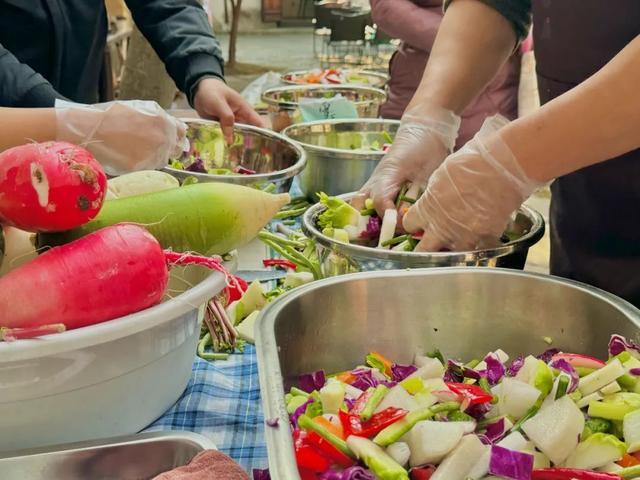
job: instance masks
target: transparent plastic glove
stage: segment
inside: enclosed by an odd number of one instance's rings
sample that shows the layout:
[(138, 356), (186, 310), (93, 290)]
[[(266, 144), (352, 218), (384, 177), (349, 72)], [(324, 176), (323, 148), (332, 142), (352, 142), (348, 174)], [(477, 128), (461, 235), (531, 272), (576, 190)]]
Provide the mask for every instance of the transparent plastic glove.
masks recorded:
[(180, 154), (184, 148), (186, 124), (166, 113), (155, 101), (134, 101), (117, 101), (93, 105), (86, 105), (60, 101), (56, 101), (56, 119), (57, 139), (85, 146), (102, 165), (108, 175), (120, 175), (131, 171), (159, 169), (167, 165), (169, 159)]
[(460, 124), (460, 117), (448, 110), (430, 108), (428, 115), (421, 113), (418, 109), (414, 108), (403, 115), (401, 123), (392, 145), (369, 179), (361, 189), (359, 193), (359, 198), (368, 197), (373, 199), (378, 214), (382, 217), (385, 210), (393, 208), (397, 196), (403, 184), (412, 183), (425, 184), (433, 172), (453, 149)]
[(527, 177), (508, 146), (501, 138), (498, 131), (509, 122), (504, 117), (495, 116), (487, 119), (478, 133), (461, 149), (447, 158), (431, 177), (426, 190), (419, 200), (410, 208), (403, 220), (403, 227), (410, 232), (424, 231), (423, 237), (417, 247), (416, 251), (438, 251), (444, 248), (459, 251), (487, 248), (498, 244), (513, 212), (542, 184)]

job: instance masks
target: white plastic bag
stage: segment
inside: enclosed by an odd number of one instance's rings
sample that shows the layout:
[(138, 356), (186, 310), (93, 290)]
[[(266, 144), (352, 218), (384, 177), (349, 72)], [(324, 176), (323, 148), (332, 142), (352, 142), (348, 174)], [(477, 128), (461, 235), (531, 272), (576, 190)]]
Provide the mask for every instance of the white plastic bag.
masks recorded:
[(255, 106), (261, 103), (261, 95), (264, 90), (275, 87), (280, 86), (282, 82), (280, 74), (271, 71), (262, 75), (252, 82), (242, 91), (241, 95), (250, 105)]

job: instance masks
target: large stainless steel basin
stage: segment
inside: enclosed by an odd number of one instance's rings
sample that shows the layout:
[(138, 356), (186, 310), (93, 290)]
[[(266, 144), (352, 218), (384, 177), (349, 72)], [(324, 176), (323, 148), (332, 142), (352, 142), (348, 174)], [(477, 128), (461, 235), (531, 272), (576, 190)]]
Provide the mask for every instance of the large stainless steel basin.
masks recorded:
[(617, 333), (636, 340), (640, 340), (640, 311), (618, 297), (584, 284), (549, 276), (503, 269), (453, 268), (361, 273), (322, 280), (297, 289), (277, 300), (264, 310), (256, 328), (260, 381), (266, 418), (279, 418), (279, 428), (265, 428), (272, 479), (299, 480), (284, 399), (285, 391), (300, 374), (320, 369), (335, 372), (351, 368), (360, 363), (368, 352), (376, 350), (400, 363), (410, 363), (415, 353), (439, 348), (448, 356), (470, 359), (500, 347), (512, 356), (522, 353), (538, 353), (550, 347), (542, 337), (551, 337), (556, 348), (606, 358), (609, 335)]

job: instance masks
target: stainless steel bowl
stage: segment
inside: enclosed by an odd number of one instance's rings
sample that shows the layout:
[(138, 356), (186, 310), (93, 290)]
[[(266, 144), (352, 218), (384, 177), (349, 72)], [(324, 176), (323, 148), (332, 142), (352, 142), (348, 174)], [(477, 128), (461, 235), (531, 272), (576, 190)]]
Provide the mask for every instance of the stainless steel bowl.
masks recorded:
[(378, 116), (379, 109), (386, 99), (386, 93), (382, 90), (369, 87), (353, 85), (300, 85), (271, 88), (263, 92), (261, 98), (262, 102), (267, 105), (272, 126), (275, 131), (280, 131), (293, 124), (302, 122), (302, 118), (299, 109), (299, 99), (304, 98), (331, 98), (340, 94), (355, 104), (359, 118), (374, 118)]
[[(462, 252), (402, 252), (344, 243), (324, 235), (317, 227), (317, 217), (327, 208), (321, 204), (316, 204), (306, 211), (302, 220), (302, 228), (305, 234), (317, 241), (317, 246), (323, 269), (327, 276), (363, 271), (432, 267), (459, 266), (485, 266), (524, 269), (529, 248), (542, 238), (545, 228), (545, 223), (541, 214), (533, 209), (523, 205), (512, 218), (505, 232), (512, 240), (495, 248)], [(348, 200), (353, 197), (353, 193), (341, 197)]]
[[(181, 181), (189, 177), (195, 177), (200, 182), (219, 182), (230, 183), (247, 186), (263, 186), (273, 183), (278, 193), (288, 192), (294, 177), (303, 170), (306, 164), (306, 155), (303, 149), (298, 145), (281, 135), (272, 131), (248, 125), (236, 124), (234, 128), (234, 144), (228, 146), (222, 141), (224, 146), (219, 152), (215, 152), (214, 162), (217, 168), (233, 169), (239, 165), (258, 172), (256, 174), (242, 175), (220, 175), (200, 173), (168, 167), (163, 169)], [(200, 132), (213, 130), (222, 135), (218, 122), (194, 118), (184, 120), (189, 128), (188, 136), (192, 138)], [(191, 140), (191, 150), (176, 160), (187, 159), (190, 155), (199, 153)]]
[[(363, 81), (347, 82), (346, 85), (357, 85), (368, 86), (376, 88), (384, 88), (389, 79), (389, 75), (384, 73), (367, 70), (351, 69), (341, 69), (343, 73), (347, 75), (353, 73), (363, 78)], [(281, 78), (284, 83), (292, 85), (311, 84), (301, 80), (294, 80), (294, 77), (303, 76), (313, 72), (313, 70), (299, 70), (285, 73)]]
[(328, 372), (344, 371), (361, 363), (368, 352), (377, 351), (400, 363), (411, 363), (414, 353), (423, 353), (439, 347), (445, 355), (465, 359), (477, 358), (499, 347), (513, 357), (519, 354), (538, 353), (550, 347), (542, 337), (551, 337), (553, 346), (563, 350), (606, 358), (609, 335), (617, 333), (636, 340), (640, 339), (640, 311), (618, 297), (583, 284), (550, 276), (500, 269), (463, 268), (454, 268), (362, 273), (323, 280), (299, 288), (276, 300), (264, 310), (256, 327), (256, 343), (261, 390), (265, 419), (279, 419), (279, 428), (265, 427), (271, 478), (293, 480), (300, 479), (296, 466), (284, 395), (300, 374), (322, 369)]
[(291, 126), (282, 131), (284, 136), (300, 144), (307, 154), (307, 166), (300, 176), (300, 187), (304, 195), (313, 200), (317, 200), (316, 193), (324, 192), (330, 195), (338, 195), (356, 191), (364, 184), (384, 155), (383, 151), (375, 151), (352, 147), (361, 147), (361, 145), (353, 145), (354, 134), (366, 145), (376, 141), (383, 143), (381, 134), (384, 130), (394, 137), (401, 122), (395, 120), (373, 119), (362, 119), (360, 120), (330, 120), (304, 123)]

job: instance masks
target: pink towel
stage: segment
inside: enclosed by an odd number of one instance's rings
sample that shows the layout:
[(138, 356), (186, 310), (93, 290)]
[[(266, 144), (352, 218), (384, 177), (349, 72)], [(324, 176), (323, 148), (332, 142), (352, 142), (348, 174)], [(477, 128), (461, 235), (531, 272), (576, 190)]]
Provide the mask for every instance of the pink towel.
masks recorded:
[(249, 480), (248, 474), (235, 462), (231, 458), (220, 452), (215, 450), (206, 450), (201, 452), (193, 458), (189, 464), (161, 474), (153, 478), (153, 480), (210, 480), (214, 479), (235, 480)]

